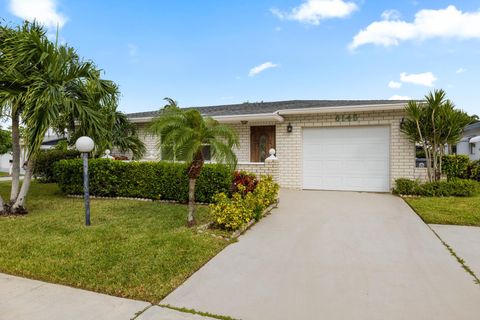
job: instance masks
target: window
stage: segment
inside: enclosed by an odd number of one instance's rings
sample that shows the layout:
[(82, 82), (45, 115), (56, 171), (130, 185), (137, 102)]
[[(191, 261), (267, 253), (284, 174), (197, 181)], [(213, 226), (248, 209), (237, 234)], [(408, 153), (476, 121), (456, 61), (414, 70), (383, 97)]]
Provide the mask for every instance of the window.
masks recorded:
[(470, 154), (473, 155), (475, 154), (475, 148), (476, 144), (475, 143), (471, 143), (469, 144), (470, 150)]
[(452, 150), (452, 154), (457, 154), (457, 146), (456, 145), (452, 145), (451, 150)]

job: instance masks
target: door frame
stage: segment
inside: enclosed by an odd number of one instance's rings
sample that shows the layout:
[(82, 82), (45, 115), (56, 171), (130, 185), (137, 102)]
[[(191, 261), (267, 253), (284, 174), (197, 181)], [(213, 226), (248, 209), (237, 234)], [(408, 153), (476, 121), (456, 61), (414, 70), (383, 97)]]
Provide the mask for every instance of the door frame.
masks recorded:
[[(254, 154), (253, 149), (255, 144), (253, 140), (254, 138), (254, 134), (253, 136), (252, 131), (262, 128), (266, 130), (271, 130), (271, 133), (273, 137), (273, 146), (269, 147), (267, 147), (268, 149), (273, 148), (276, 149), (276, 125), (272, 124), (274, 125), (253, 125), (249, 127), (249, 133), (250, 137), (249, 142), (250, 146), (249, 147), (249, 158), (250, 162), (255, 163), (264, 163), (261, 161), (252, 159), (252, 158)], [(268, 156), (268, 150), (267, 151), (267, 158)]]

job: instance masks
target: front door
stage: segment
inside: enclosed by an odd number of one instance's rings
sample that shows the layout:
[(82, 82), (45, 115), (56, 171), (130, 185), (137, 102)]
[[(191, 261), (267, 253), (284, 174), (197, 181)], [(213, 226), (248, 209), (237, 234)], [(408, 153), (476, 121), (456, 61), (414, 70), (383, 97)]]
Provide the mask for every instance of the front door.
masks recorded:
[(250, 156), (251, 154), (251, 162), (264, 162), (269, 156), (269, 150), (272, 148), (276, 149), (275, 140), (275, 126), (250, 126), (251, 134), (250, 133), (251, 139), (250, 143), (251, 149)]

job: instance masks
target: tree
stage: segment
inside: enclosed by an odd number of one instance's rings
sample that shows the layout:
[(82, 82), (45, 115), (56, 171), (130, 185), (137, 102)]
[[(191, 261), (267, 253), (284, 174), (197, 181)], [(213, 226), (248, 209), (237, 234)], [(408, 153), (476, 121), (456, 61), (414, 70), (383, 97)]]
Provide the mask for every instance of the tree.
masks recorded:
[(3, 129), (0, 126), (0, 155), (2, 155), (12, 150), (12, 144), (11, 131)]
[(105, 128), (105, 132), (93, 132), (87, 133), (84, 127), (77, 125), (73, 114), (67, 114), (58, 118), (54, 126), (55, 131), (59, 134), (63, 134), (68, 133), (68, 143), (73, 146), (77, 138), (83, 135), (89, 135), (96, 142), (95, 151), (97, 155), (101, 154), (107, 149), (117, 148), (121, 152), (132, 152), (133, 156), (138, 159), (144, 155), (146, 148), (142, 140), (138, 137), (137, 128), (128, 118), (125, 114), (117, 110), (117, 101), (105, 103), (97, 97), (92, 103), (102, 115), (102, 127)]
[(205, 161), (202, 150), (205, 145), (210, 146), (212, 160), (219, 162), (223, 162), (235, 166), (237, 161), (233, 148), (239, 145), (237, 134), (232, 128), (221, 124), (212, 118), (208, 117), (203, 117), (197, 109), (180, 109), (175, 101), (169, 98), (165, 98), (169, 103), (161, 110), (159, 115), (153, 119), (149, 126), (148, 131), (159, 138), (158, 147), (162, 151), (161, 153), (172, 159), (180, 159), (188, 164), (189, 194), (187, 226), (191, 226), (196, 224), (195, 217), (195, 186), (196, 180), (200, 174)]
[[(55, 43), (49, 40), (44, 29), (36, 23), (26, 23), (16, 28), (0, 25), (0, 114), (8, 114), (12, 122), (12, 183), (10, 203), (6, 205), (0, 197), (0, 212), (15, 213), (26, 213), (25, 202), (32, 176), (34, 163), (47, 130), (55, 125), (60, 117), (65, 117), (78, 124), (82, 132), (93, 137), (107, 133), (104, 123), (104, 118), (99, 109), (103, 106), (111, 106), (117, 102), (118, 88), (113, 82), (101, 79), (100, 72), (92, 62), (81, 60), (73, 48)], [(23, 140), (27, 155), (27, 164), (24, 179), (20, 189), (20, 123), (25, 128)]]
[(427, 161), (428, 177), (429, 181), (436, 181), (440, 179), (442, 171), (442, 159), (445, 152), (445, 147), (450, 144), (456, 144), (461, 139), (463, 130), (465, 126), (474, 121), (474, 117), (469, 116), (468, 114), (460, 110), (456, 109), (454, 103), (446, 98), (446, 94), (444, 90), (436, 90), (425, 95), (425, 101), (420, 102), (416, 101), (409, 101), (405, 108), (406, 117), (400, 130), (407, 135), (412, 142), (420, 144), (424, 149)]

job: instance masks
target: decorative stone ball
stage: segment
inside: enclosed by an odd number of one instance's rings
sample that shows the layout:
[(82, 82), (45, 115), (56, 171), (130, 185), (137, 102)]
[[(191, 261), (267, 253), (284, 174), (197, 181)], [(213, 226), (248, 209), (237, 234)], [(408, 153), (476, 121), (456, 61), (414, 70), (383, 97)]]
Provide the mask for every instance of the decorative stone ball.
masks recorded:
[(272, 148), (269, 150), (269, 154), (272, 156), (274, 156), (276, 152), (277, 151), (273, 148)]

